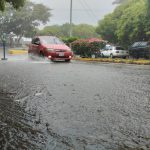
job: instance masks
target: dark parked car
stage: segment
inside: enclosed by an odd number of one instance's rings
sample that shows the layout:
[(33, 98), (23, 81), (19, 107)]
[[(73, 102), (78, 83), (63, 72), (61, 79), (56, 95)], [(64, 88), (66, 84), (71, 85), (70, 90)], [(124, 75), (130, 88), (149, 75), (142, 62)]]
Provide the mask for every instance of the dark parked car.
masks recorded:
[(141, 58), (150, 59), (150, 42), (135, 42), (129, 49), (129, 53), (132, 58), (138, 58), (136, 59)]
[(38, 55), (42, 57), (46, 57), (51, 60), (54, 61), (59, 60), (63, 60), (67, 62), (68, 62), (72, 59), (73, 55), (73, 53), (70, 48), (66, 45), (59, 39), (57, 37), (51, 36), (37, 36), (39, 37), (34, 37), (32, 40), (31, 45), (30, 43), (28, 52), (29, 54), (33, 54)]

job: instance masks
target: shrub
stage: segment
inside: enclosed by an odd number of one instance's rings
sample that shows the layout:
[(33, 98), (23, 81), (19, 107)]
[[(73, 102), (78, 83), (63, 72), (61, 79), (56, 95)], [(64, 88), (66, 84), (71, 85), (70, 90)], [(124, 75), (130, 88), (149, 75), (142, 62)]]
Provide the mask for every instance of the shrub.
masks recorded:
[(83, 39), (77, 40), (72, 43), (72, 50), (73, 50), (75, 54), (80, 55), (82, 57), (91, 57), (92, 54), (96, 54), (100, 52), (100, 49), (104, 48), (105, 44), (105, 41), (95, 38), (91, 38), (93, 39)]
[(69, 47), (71, 43), (79, 39), (76, 37), (70, 37), (68, 38), (64, 38), (62, 39), (64, 43), (68, 45)]

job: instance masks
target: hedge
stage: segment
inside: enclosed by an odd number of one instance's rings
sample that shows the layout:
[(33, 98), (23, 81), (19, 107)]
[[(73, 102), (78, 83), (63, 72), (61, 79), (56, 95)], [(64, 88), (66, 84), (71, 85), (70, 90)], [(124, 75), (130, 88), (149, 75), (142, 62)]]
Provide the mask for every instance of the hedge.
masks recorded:
[(92, 54), (95, 54), (100, 52), (100, 49), (104, 48), (105, 44), (105, 41), (104, 41), (100, 39), (93, 38), (91, 39), (83, 39), (77, 40), (71, 43), (73, 44), (71, 44), (73, 52), (77, 55), (80, 55), (82, 57), (91, 57)]

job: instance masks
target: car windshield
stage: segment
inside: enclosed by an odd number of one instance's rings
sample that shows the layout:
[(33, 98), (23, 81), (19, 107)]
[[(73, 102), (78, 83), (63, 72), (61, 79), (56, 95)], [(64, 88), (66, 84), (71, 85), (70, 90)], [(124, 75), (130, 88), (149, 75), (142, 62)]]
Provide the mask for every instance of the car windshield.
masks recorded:
[(148, 42), (141, 42), (139, 46), (147, 46), (148, 44)]
[(112, 48), (112, 46), (110, 45), (106, 45), (104, 49), (105, 50), (111, 50)]
[(42, 36), (44, 37), (40, 37), (42, 43), (45, 44), (64, 44), (61, 40), (56, 37), (48, 36)]
[(140, 42), (135, 42), (132, 46), (132, 47), (136, 47), (139, 46)]

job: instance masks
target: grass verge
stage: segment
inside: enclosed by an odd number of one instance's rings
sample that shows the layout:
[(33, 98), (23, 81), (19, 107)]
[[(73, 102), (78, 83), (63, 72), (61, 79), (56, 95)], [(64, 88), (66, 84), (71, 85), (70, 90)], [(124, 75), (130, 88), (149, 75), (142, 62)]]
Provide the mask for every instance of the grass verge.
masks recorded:
[(131, 64), (146, 65), (150, 65), (150, 60), (142, 59), (125, 59), (117, 58), (113, 59), (109, 58), (74, 58), (74, 60), (82, 61), (97, 62), (103, 62), (114, 63), (118, 63)]
[(19, 49), (10, 49), (9, 52), (9, 54), (27, 54), (29, 52), (27, 50)]

